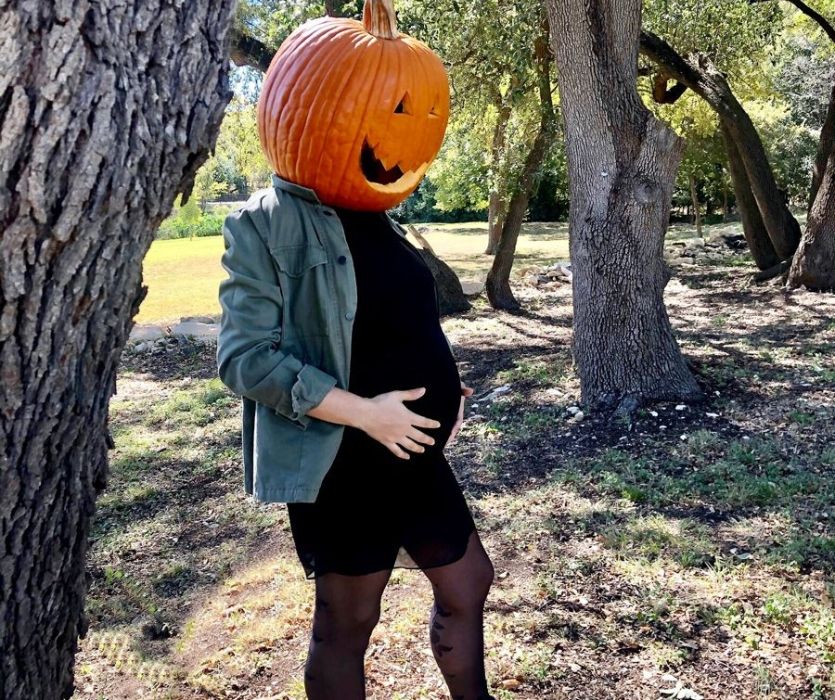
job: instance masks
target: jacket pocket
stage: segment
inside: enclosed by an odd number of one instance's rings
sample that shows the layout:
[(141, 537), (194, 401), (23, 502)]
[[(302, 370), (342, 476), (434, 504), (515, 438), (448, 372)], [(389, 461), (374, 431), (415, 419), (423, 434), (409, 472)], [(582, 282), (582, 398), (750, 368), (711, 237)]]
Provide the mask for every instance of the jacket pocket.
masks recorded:
[(282, 314), (283, 335), (289, 337), (328, 336), (329, 332), (331, 297), (329, 286), (328, 256), (324, 246), (314, 243), (291, 245), (270, 246), (270, 252), (279, 271), (279, 280), (284, 298)]

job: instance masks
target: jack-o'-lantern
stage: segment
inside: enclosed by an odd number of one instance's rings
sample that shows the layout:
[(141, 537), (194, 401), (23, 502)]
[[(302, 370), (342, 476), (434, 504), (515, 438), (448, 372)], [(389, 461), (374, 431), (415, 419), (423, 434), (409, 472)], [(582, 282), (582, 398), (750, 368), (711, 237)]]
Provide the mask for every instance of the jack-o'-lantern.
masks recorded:
[(449, 87), (447, 75), (440, 59), (422, 42), (397, 32), (392, 0), (365, 0), (363, 22), (345, 18), (324, 17), (307, 22), (291, 34), (277, 51), (266, 74), (258, 106), (258, 126), (262, 147), (272, 168), (280, 177), (314, 190), (324, 204), (358, 210), (381, 211), (399, 204), (415, 190), (441, 146), (449, 115)]

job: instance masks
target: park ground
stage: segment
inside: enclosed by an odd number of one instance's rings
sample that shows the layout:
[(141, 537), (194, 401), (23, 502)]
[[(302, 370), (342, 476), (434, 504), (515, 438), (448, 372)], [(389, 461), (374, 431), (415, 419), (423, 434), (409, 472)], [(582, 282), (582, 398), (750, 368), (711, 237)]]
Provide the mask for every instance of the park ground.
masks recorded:
[[(835, 697), (835, 299), (802, 291), (787, 294), (776, 284), (752, 287), (747, 257), (729, 252), (724, 259), (677, 264), (665, 299), (684, 352), (706, 393), (704, 404), (649, 406), (627, 421), (609, 423), (593, 415), (571, 420), (579, 390), (570, 355), (571, 309), (569, 286), (534, 287), (518, 276), (513, 284), (524, 313), (493, 312), (480, 297), (469, 312), (442, 320), (466, 382), (476, 389), (464, 427), (448, 453), (498, 573), (485, 612), (488, 675), (497, 698), (581, 700), (678, 698), (806, 700)], [(303, 700), (302, 671), (308, 640), (313, 584), (304, 578), (293, 548), (284, 504), (258, 504), (243, 493), (239, 446), (239, 403), (215, 377), (214, 347), (186, 342), (148, 354), (124, 354), (110, 413), (115, 443), (108, 486), (99, 500), (91, 537), (88, 609), (91, 625), (77, 658), (77, 698), (141, 698)], [(375, 700), (441, 699), (446, 697), (429, 648), (427, 624), (432, 589), (419, 571), (396, 568), (384, 596), (382, 615), (367, 656), (368, 694)], [(554, 234), (551, 252), (523, 251), (519, 267), (564, 257), (564, 240)], [(462, 256), (475, 269), (486, 267), (480, 236)], [(447, 258), (439, 234), (431, 233), (430, 242)]]

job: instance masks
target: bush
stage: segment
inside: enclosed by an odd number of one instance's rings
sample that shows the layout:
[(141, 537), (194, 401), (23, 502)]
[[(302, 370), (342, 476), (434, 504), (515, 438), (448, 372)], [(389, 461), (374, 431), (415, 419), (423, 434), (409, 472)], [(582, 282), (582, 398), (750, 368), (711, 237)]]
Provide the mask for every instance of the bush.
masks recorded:
[(159, 228), (156, 239), (175, 239), (210, 236), (221, 235), (225, 215), (211, 213), (203, 214), (196, 218), (181, 216), (179, 212), (164, 221)]

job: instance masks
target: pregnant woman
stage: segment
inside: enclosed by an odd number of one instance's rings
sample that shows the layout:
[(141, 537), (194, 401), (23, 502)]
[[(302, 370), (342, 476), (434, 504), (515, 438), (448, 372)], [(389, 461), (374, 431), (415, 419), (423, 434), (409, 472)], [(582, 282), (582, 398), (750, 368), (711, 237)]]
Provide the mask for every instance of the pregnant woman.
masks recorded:
[(275, 171), (272, 189), (257, 193), (226, 220), (224, 265), (230, 276), (219, 288), (223, 313), (218, 341), (218, 374), (243, 400), (245, 488), (262, 502), (286, 502), (295, 547), (306, 576), (315, 580), (315, 603), (305, 675), (306, 693), (313, 700), (359, 700), (365, 697), (364, 654), (379, 616), (382, 594), (394, 567), (419, 568), (430, 580), (435, 599), (429, 616), (429, 642), (453, 699), (490, 700), (484, 667), (483, 606), (495, 574), (459, 485), (442, 451), (461, 425), (465, 397), (473, 392), (462, 382), (441, 325), (434, 276), (401, 227), (384, 212), (414, 191), (441, 144), (448, 116), (449, 94), (444, 67), (425, 45), (397, 33), (390, 0), (366, 0), (364, 21), (326, 18), (306, 23), (290, 36), (273, 59), (259, 103), (259, 130), (264, 151)]

